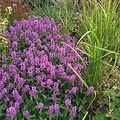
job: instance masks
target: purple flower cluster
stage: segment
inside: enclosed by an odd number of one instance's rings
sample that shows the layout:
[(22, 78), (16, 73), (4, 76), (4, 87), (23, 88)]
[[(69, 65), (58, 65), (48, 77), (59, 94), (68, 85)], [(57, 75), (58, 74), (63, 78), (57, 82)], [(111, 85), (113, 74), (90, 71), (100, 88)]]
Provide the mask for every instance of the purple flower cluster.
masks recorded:
[(48, 111), (50, 116), (51, 116), (54, 110), (54, 106), (52, 104), (50, 107), (49, 105), (49, 110)]
[(71, 114), (71, 115), (75, 117), (77, 108), (76, 106), (74, 107), (72, 107)]
[[(12, 117), (14, 117), (19, 109), (21, 103), (23, 103), (25, 98), (29, 99), (31, 97), (40, 96), (41, 99), (44, 93), (47, 97), (51, 97), (54, 106), (50, 104), (48, 111), (51, 117), (52, 114), (54, 110), (56, 115), (60, 114), (59, 105), (57, 99), (61, 94), (65, 94), (65, 90), (64, 92), (62, 88), (66, 88), (68, 91), (65, 96), (64, 102), (67, 107), (71, 106), (72, 100), (71, 94), (75, 94), (80, 89), (83, 87), (83, 83), (79, 79), (77, 76), (67, 64), (70, 63), (73, 68), (78, 72), (80, 76), (84, 76), (83, 72), (85, 68), (79, 57), (76, 54), (70, 47), (60, 42), (65, 42), (74, 48), (76, 43), (74, 38), (65, 34), (63, 36), (58, 33), (61, 28), (61, 24), (59, 24), (59, 28), (57, 29), (54, 22), (54, 19), (50, 19), (47, 17), (43, 19), (39, 16), (39, 20), (35, 20), (34, 15), (33, 17), (29, 16), (29, 20), (27, 21), (23, 19), (19, 22), (15, 20), (14, 23), (15, 27), (10, 26), (10, 33), (6, 30), (4, 36), (10, 35), (12, 37), (12, 41), (9, 44), (8, 51), (9, 49), (10, 56), (6, 57), (5, 55), (2, 56), (2, 60), (4, 64), (2, 66), (2, 70), (0, 70), (0, 100), (4, 99), (4, 102), (9, 102), (9, 106), (12, 106), (7, 108), (7, 114), (11, 114), (12, 109), (13, 110)], [(40, 103), (34, 108), (38, 109), (43, 109), (44, 104), (43, 101), (38, 101), (42, 103)], [(75, 49), (77, 53), (81, 56), (87, 65), (87, 58), (83, 57), (83, 53), (78, 51), (78, 49)], [(71, 115), (75, 116), (75, 115), (77, 109), (75, 105), (75, 108), (72, 108)], [(24, 116), (29, 116), (29, 111), (24, 111)], [(12, 62), (7, 65), (8, 60)], [(92, 90), (89, 90), (88, 93), (92, 93)], [(42, 94), (39, 94), (39, 91), (42, 91)], [(75, 62), (80, 63), (75, 65)], [(9, 94), (12, 96), (8, 96)], [(8, 97), (4, 97), (7, 95)]]
[(44, 104), (42, 103), (38, 103), (40, 104), (36, 105), (36, 109), (43, 109)]
[(86, 94), (90, 95), (91, 94), (93, 93), (94, 87), (89, 87), (89, 88)]
[(69, 90), (69, 94), (74, 93), (76, 93), (79, 89), (77, 86), (76, 87), (72, 87), (72, 90)]
[(29, 91), (30, 97), (35, 96), (33, 95), (37, 94), (38, 90), (37, 92), (36, 87), (32, 87), (32, 91)]
[(49, 110), (48, 111), (50, 116), (52, 116), (52, 114), (55, 110), (55, 113), (58, 117), (59, 112), (60, 114), (59, 108), (59, 104), (55, 103), (54, 107), (53, 105), (49, 106)]
[(2, 61), (6, 63), (7, 62), (6, 55), (2, 55)]
[(29, 113), (26, 109), (23, 114), (27, 117), (28, 115), (29, 117)]
[(70, 106), (71, 104), (71, 102), (68, 98), (65, 102), (66, 107)]
[(6, 109), (7, 115), (11, 115), (9, 116), (7, 116), (6, 119), (11, 119), (16, 116), (16, 112), (17, 112), (15, 108), (16, 107), (11, 107), (13, 106), (10, 107)]
[(59, 104), (56, 104), (55, 102), (54, 109), (57, 116), (58, 116), (59, 112), (60, 114), (59, 108)]
[(23, 101), (22, 97), (20, 96), (17, 90), (13, 90), (13, 92), (12, 92), (14, 99), (15, 97), (16, 102), (22, 103)]

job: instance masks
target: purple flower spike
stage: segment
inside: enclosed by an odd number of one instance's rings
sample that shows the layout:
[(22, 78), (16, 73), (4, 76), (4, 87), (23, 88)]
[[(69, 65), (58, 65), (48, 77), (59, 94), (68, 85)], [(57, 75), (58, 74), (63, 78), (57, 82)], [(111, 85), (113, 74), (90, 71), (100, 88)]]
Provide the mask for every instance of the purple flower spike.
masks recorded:
[(2, 55), (2, 62), (5, 62), (6, 64), (7, 60), (6, 55)]
[(20, 102), (19, 104), (19, 102), (15, 102), (15, 109), (19, 109)]
[(65, 102), (66, 107), (70, 106), (71, 102), (68, 98)]
[(89, 95), (93, 93), (94, 87), (90, 87), (87, 92), (88, 93), (85, 93)]
[(14, 40), (13, 45), (14, 50), (17, 50), (17, 42), (15, 41)]
[(55, 102), (54, 109), (57, 116), (60, 112), (59, 109), (59, 104), (56, 104)]
[(13, 97), (17, 98), (19, 95), (18, 91), (17, 90), (13, 90), (12, 95), (13, 93)]
[(16, 112), (15, 107), (11, 107), (13, 106), (10, 107), (6, 109), (7, 115), (12, 114), (11, 116), (7, 116), (7, 117), (12, 118), (16, 116)]
[(75, 106), (76, 107), (72, 107), (71, 113), (71, 117), (73, 115), (75, 118), (77, 107)]
[(36, 109), (43, 109), (44, 104), (42, 103), (38, 103), (40, 104), (36, 105)]
[(9, 100), (8, 96), (7, 98), (4, 99), (5, 102), (8, 102)]
[(11, 106), (13, 105), (13, 101), (11, 100), (9, 103), (10, 107)]
[(29, 112), (25, 110), (23, 114), (27, 117), (28, 115), (29, 117)]
[(59, 24), (59, 30), (62, 29), (62, 24)]
[(49, 112), (50, 117), (51, 116), (53, 112), (54, 109), (52, 108), (54, 108), (52, 104), (50, 107), (49, 105), (49, 111), (48, 109)]

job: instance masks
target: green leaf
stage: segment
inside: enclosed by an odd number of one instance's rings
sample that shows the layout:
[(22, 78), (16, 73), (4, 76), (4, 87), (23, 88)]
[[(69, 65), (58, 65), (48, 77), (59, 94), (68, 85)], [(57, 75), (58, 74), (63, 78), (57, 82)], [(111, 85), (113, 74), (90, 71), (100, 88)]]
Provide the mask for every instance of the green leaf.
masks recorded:
[(120, 118), (120, 112), (116, 109), (115, 111), (114, 109), (113, 115), (112, 115), (114, 119), (119, 120)]
[(26, 116), (27, 120), (31, 120), (29, 119), (31, 118), (27, 117)]
[(65, 107), (61, 107), (59, 108), (66, 109), (66, 107)]
[(43, 119), (40, 115), (39, 118), (40, 120), (44, 120)]
[(15, 120), (17, 120), (17, 116), (16, 115)]
[(78, 110), (79, 113), (83, 107), (81, 104)]
[(88, 111), (87, 111), (82, 120), (86, 120), (85, 119), (88, 113)]
[(5, 110), (7, 107), (7, 103), (4, 103), (3, 105), (2, 103), (1, 110)]
[(34, 115), (29, 116), (32, 118), (36, 118), (36, 117), (35, 113)]
[(119, 113), (120, 111), (120, 107), (116, 109), (118, 110)]
[(69, 92), (68, 91), (68, 90), (69, 89), (65, 90), (65, 93)]
[(66, 117), (68, 113), (69, 112), (64, 112), (64, 117)]
[(27, 106), (26, 104), (24, 107), (24, 110), (26, 110)]
[(65, 85), (64, 83), (60, 85), (62, 86), (61, 87)]
[(8, 116), (12, 116), (12, 114), (7, 114), (9, 115), (5, 115)]
[(3, 115), (0, 111), (0, 116), (4, 116)]
[(47, 98), (47, 96), (43, 94), (42, 95), (46, 100)]
[(44, 109), (48, 109), (49, 107), (45, 105), (43, 107)]
[(50, 112), (46, 111), (43, 113), (47, 115), (47, 114)]
[(115, 105), (120, 104), (120, 98), (117, 98), (113, 101), (117, 104)]
[(60, 107), (64, 106), (64, 104), (60, 104)]

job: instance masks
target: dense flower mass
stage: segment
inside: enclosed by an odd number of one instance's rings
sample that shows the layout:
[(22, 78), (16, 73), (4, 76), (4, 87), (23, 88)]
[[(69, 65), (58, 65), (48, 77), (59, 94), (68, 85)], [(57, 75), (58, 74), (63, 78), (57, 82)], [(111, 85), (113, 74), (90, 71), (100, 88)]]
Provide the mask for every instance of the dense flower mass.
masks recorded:
[[(77, 76), (68, 65), (67, 63), (71, 64), (72, 67), (78, 72), (81, 77), (85, 77), (83, 73), (85, 68), (79, 57), (77, 55), (67, 44), (74, 48), (76, 43), (74, 38), (65, 34), (64, 36), (60, 35), (59, 30), (62, 27), (59, 23), (59, 29), (57, 29), (54, 22), (54, 19), (50, 19), (47, 17), (43, 19), (39, 16), (39, 20), (35, 20), (34, 15), (33, 17), (29, 16), (29, 20), (27, 21), (23, 19), (19, 22), (15, 20), (14, 23), (15, 27), (10, 26), (10, 32), (5, 31), (5, 36), (11, 34), (12, 40), (9, 44), (8, 50), (10, 54), (8, 57), (4, 55), (2, 57), (3, 64), (2, 69), (4, 70), (0, 70), (0, 100), (4, 100), (3, 102), (9, 103), (6, 114), (10, 114), (13, 110), (11, 118), (16, 116), (16, 114), (22, 112), (28, 118), (30, 114), (34, 114), (35, 108), (38, 115), (39, 113), (39, 109), (46, 112), (46, 116), (50, 115), (51, 117), (54, 112), (58, 116), (64, 110), (61, 106), (60, 103), (67, 109), (72, 109), (70, 115), (75, 116), (77, 110), (77, 106), (72, 107), (72, 103), (76, 103), (71, 100), (76, 96), (73, 95), (78, 94), (78, 95), (82, 94), (78, 91), (83, 88), (83, 84)], [(77, 53), (81, 56), (86, 64), (87, 66), (87, 58), (83, 56), (83, 53), (75, 49)], [(88, 93), (92, 93), (91, 89)], [(65, 44), (61, 42), (67, 43)]]

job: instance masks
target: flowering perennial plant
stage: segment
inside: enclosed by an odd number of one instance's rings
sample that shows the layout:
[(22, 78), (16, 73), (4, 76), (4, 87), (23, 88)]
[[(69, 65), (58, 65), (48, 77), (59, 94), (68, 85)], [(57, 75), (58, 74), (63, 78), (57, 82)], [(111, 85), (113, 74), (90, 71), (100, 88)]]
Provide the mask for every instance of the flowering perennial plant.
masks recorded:
[[(0, 104), (1, 112), (5, 113), (5, 109), (6, 111), (7, 119), (11, 119), (15, 117), (20, 117), (34, 118), (43, 119), (56, 116), (60, 119), (64, 118), (68, 119), (72, 116), (75, 117), (77, 109), (80, 105), (80, 98), (77, 96), (82, 96), (82, 94), (79, 90), (83, 88), (83, 84), (81, 81), (68, 65), (69, 62), (73, 68), (80, 74), (80, 76), (85, 78), (84, 74), (85, 68), (79, 57), (76, 54), (71, 48), (61, 42), (68, 43), (71, 47), (75, 47), (76, 42), (74, 38), (65, 34), (62, 36), (59, 31), (62, 28), (60, 27), (57, 29), (54, 22), (54, 19), (50, 19), (47, 17), (43, 19), (39, 16), (39, 20), (35, 20), (34, 15), (33, 17), (29, 16), (29, 20), (22, 19), (22, 21), (15, 20), (14, 23), (15, 27), (10, 26), (10, 32), (6, 31), (4, 35), (9, 35), (12, 37), (12, 41), (9, 44), (8, 51), (9, 49), (9, 56), (2, 55), (2, 59), (3, 63), (2, 70), (0, 70)], [(79, 52), (76, 48), (76, 50), (80, 55), (83, 59), (87, 66), (87, 61), (86, 57), (84, 57), (82, 52)], [(67, 116), (62, 115), (67, 108), (68, 110)], [(2, 109), (1, 105), (6, 105), (6, 107)], [(79, 101), (77, 105), (75, 99)], [(87, 93), (92, 93), (92, 89), (91, 91)]]

